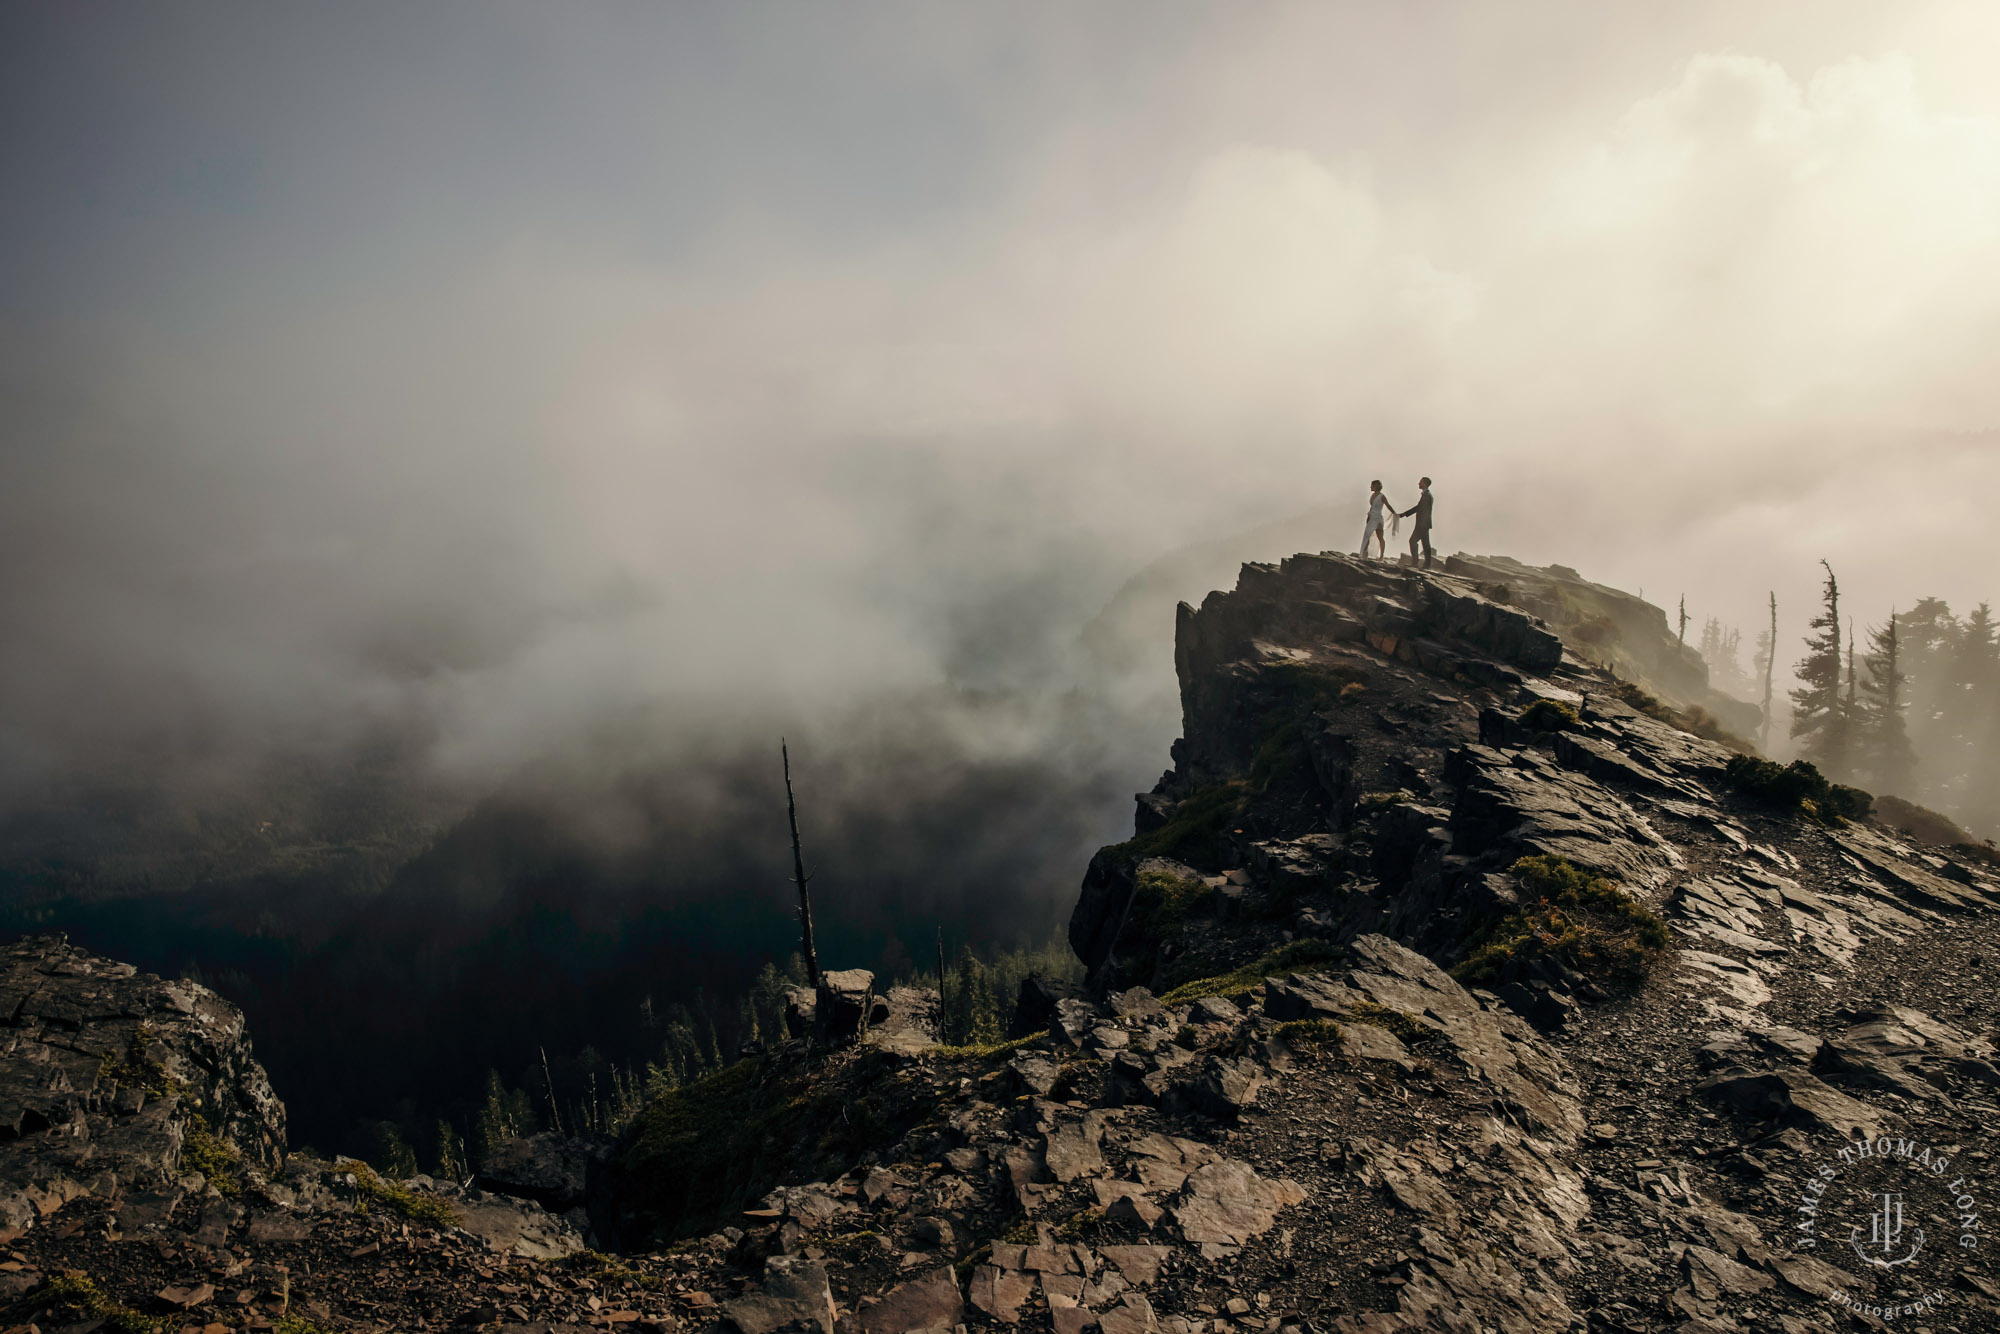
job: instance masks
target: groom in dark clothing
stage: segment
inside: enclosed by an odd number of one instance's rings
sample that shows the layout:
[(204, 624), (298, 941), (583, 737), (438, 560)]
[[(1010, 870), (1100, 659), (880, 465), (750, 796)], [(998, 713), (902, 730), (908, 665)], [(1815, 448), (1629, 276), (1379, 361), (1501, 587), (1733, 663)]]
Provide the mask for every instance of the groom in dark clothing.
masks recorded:
[(1424, 568), (1430, 568), (1433, 563), (1433, 553), (1430, 537), (1432, 524), (1433, 502), (1430, 477), (1422, 477), (1419, 482), (1420, 498), (1412, 509), (1402, 512), (1402, 517), (1415, 517), (1410, 545), (1410, 553), (1414, 565), (1421, 542)]

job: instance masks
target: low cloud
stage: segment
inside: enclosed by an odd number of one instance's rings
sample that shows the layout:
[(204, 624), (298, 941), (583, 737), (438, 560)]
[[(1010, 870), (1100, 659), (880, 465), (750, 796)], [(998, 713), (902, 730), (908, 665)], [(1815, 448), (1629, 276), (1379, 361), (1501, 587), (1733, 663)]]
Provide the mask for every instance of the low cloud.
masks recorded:
[[(1075, 636), (1129, 575), (1168, 552), (1354, 495), (1376, 475), (1403, 501), (1420, 471), (1437, 476), (1444, 545), (1553, 561), (1751, 626), (1770, 586), (1800, 625), (1819, 555), (1833, 558), (1863, 608), (1936, 592), (1964, 604), (2000, 554), (1975, 501), (1992, 488), (2000, 327), (2000, 118), (1931, 101), (1924, 58), (1869, 45), (1806, 65), (1723, 47), (1680, 48), (1676, 31), (1599, 33), (1608, 68), (1655, 70), (1557, 109), (1489, 77), (1498, 146), (1473, 106), (1398, 130), (1331, 132), (1308, 96), (1257, 92), (1259, 71), (1286, 77), (1321, 21), (1279, 8), (1163, 38), (1120, 83), (1129, 105), (1090, 103), (1046, 43), (1028, 41), (1031, 91), (1082, 108), (1060, 125), (1040, 122), (991, 75), (955, 105), (992, 137), (976, 172), (899, 143), (861, 164), (882, 180), (949, 174), (955, 198), (874, 206), (864, 223), (784, 219), (733, 196), (677, 197), (671, 158), (586, 168), (660, 174), (648, 193), (710, 222), (659, 255), (603, 215), (524, 218), (417, 272), (361, 242), (333, 253), (334, 274), (108, 314), (11, 318), (0, 521), (10, 633), (0, 652), (0, 761), (14, 793), (93, 766), (142, 764), (222, 782), (270, 752), (337, 753), (360, 738), (395, 735), (441, 780), (474, 792), (632, 752), (641, 766), (842, 719), (939, 687), (1049, 700), (1092, 679)], [(1060, 747), (1060, 711), (1043, 707), (930, 719), (949, 754), (1001, 760)], [(911, 80), (927, 44), (970, 68), (995, 34), (940, 24), (870, 54)], [(1143, 771), (1175, 720), (1153, 697), (1119, 734)], [(563, 149), (505, 143), (494, 152), (561, 189)], [(302, 265), (243, 190), (230, 228)], [(1386, 30), (1384, 60), (1435, 74), (1439, 53)], [(1324, 114), (1365, 117), (1366, 104), (1331, 88)], [(429, 195), (406, 175), (375, 182), (394, 199)], [(274, 145), (333, 152), (295, 130)]]

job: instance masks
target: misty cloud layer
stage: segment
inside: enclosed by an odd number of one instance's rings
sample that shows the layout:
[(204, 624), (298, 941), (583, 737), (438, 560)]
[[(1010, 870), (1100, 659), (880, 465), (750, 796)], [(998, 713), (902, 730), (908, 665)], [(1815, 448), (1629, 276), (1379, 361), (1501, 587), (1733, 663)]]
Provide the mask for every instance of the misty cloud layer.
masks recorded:
[[(1440, 545), (1550, 561), (1752, 628), (1768, 587), (1801, 629), (1823, 554), (1866, 617), (1924, 594), (1976, 602), (2000, 551), (1987, 516), (2000, 442), (2000, 102), (1986, 81), (2000, 38), (1976, 6), (1858, 6), (1744, 18), (1733, 5), (1580, 15), (1572, 6), (1425, 6), (933, 10), (464, 8), (212, 11), (198, 23), (53, 6), (6, 19), (9, 208), (0, 224), (0, 572), (0, 774), (13, 794), (107, 763), (226, 784), (270, 751), (319, 753), (386, 736), (468, 791), (721, 751), (818, 726), (828, 754), (884, 700), (949, 687), (1040, 702), (927, 716), (941, 754), (989, 760), (1066, 754), (1065, 690), (1117, 691), (1078, 657), (1078, 631), (1132, 573), (1172, 551), (1359, 494), (1376, 475), (1402, 500), (1420, 471), (1438, 477)], [(1153, 695), (1093, 758), (1149, 782), (1174, 721)]]

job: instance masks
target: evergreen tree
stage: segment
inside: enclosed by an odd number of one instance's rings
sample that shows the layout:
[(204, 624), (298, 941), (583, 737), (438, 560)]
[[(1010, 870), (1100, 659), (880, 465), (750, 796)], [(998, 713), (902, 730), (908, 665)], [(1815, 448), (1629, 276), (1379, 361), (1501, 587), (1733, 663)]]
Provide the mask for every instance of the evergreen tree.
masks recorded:
[(419, 1170), (416, 1156), (396, 1124), (390, 1120), (367, 1122), (360, 1137), (362, 1148), (360, 1156), (383, 1177), (395, 1181), (406, 1180), (417, 1175)]
[(2000, 773), (2000, 756), (1993, 755), (1992, 746), (2000, 735), (2000, 632), (1988, 604), (1982, 602), (1964, 618), (1956, 646), (1951, 688), (1951, 716), (1945, 727), (1947, 811), (1984, 833), (1991, 830), (1996, 812), (2000, 812), (2000, 796), (1992, 788)]
[(1893, 611), (1885, 626), (1870, 629), (1863, 702), (1859, 722), (1864, 730), (1868, 772), (1876, 790), (1903, 796), (1914, 791), (1915, 755), (1909, 740), (1906, 721), (1908, 676), (1902, 671), (1897, 617)]
[(976, 1004), (974, 996), (980, 966), (972, 947), (968, 944), (963, 947), (952, 971), (954, 975), (946, 989), (946, 1023), (947, 1041), (954, 1046), (969, 1042), (974, 1028)]
[(447, 1120), (439, 1119), (437, 1126), (436, 1158), (437, 1166), (434, 1175), (441, 1180), (462, 1182), (471, 1176), (465, 1157), (465, 1144)]
[(995, 973), (979, 960), (970, 944), (963, 947), (953, 971), (955, 975), (947, 989), (946, 1024), (949, 1042), (956, 1044), (995, 1042), (1000, 1038), (999, 1007), (994, 993)]
[(1752, 683), (1744, 675), (1739, 658), (1741, 635), (1739, 630), (1724, 625), (1718, 618), (1709, 617), (1704, 624), (1699, 643), (1699, 652), (1708, 666), (1710, 684), (1716, 689), (1739, 697), (1749, 691)]
[(695, 1034), (702, 1048), (702, 1053), (706, 1066), (710, 1069), (720, 1069), (725, 1063), (722, 1054), (719, 1034), (704, 989), (698, 987), (696, 1014), (699, 1021), (695, 1028)]
[(1849, 616), (1847, 625), (1846, 680), (1844, 702), (1850, 735), (1850, 762), (1858, 760), (1859, 756), (1853, 752), (1859, 740), (1860, 725), (1860, 708), (1855, 638), (1853, 618)]
[(693, 1082), (711, 1069), (704, 1046), (698, 1039), (694, 1016), (684, 1004), (676, 1003), (669, 1007), (661, 1049), (661, 1060), (677, 1085)]
[(1844, 781), (1851, 776), (1851, 720), (1842, 690), (1843, 662), (1838, 584), (1829, 563), (1822, 561), (1825, 576), (1821, 611), (1808, 623), (1812, 632), (1806, 639), (1807, 652), (1794, 669), (1802, 684), (1789, 692), (1794, 705), (1790, 735), (1801, 740), (1803, 755), (1831, 777)]
[(500, 1142), (508, 1138), (533, 1134), (537, 1128), (529, 1097), (525, 1090), (510, 1090), (504, 1085), (496, 1071), (489, 1070), (484, 1101), (475, 1123), (475, 1147), (480, 1163), (487, 1162)]
[(1925, 803), (1942, 809), (1947, 803), (1940, 756), (1950, 748), (1946, 735), (1949, 721), (1956, 711), (1952, 700), (1960, 624), (1942, 599), (1922, 598), (1898, 617), (1899, 666), (1908, 681), (1905, 688), (1907, 726), (1911, 745), (1917, 757), (1916, 796)]

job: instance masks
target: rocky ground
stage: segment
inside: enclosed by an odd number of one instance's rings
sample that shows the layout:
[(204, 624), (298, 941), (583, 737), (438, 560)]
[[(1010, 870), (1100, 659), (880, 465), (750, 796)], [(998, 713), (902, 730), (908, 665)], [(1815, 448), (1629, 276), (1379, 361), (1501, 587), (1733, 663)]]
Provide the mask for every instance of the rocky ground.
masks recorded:
[[(229, 1006), (195, 986), (148, 980), (44, 938), (5, 955), (0, 1168), (8, 1193), (0, 1287), (14, 1326), (75, 1330), (651, 1326), (756, 1334), (817, 1325), (827, 1334), (1008, 1327), (1073, 1334), (1377, 1331), (2000, 1329), (1983, 1216), (2000, 1113), (1992, 986), (2000, 887), (1982, 849), (1923, 845), (1882, 823), (1825, 818), (1735, 778), (1726, 728), (1755, 726), (1707, 687), (1656, 609), (1556, 570), (1454, 557), (1441, 572), (1300, 556), (1183, 612), (1176, 650), (1187, 714), (1173, 769), (1139, 801), (1135, 837), (1092, 862), (1071, 928), (1092, 986), (1024, 995), (1023, 1040), (975, 1050), (932, 1046), (922, 994), (874, 995), (864, 974), (794, 999), (795, 1039), (651, 1109), (616, 1145), (525, 1142), (474, 1184), (380, 1182), (360, 1164), (283, 1157), (282, 1119)], [(1520, 857), (1549, 856), (1618, 884), (1665, 927), (1665, 946), (1624, 977), (1525, 949), (1473, 956), (1534, 904)]]

